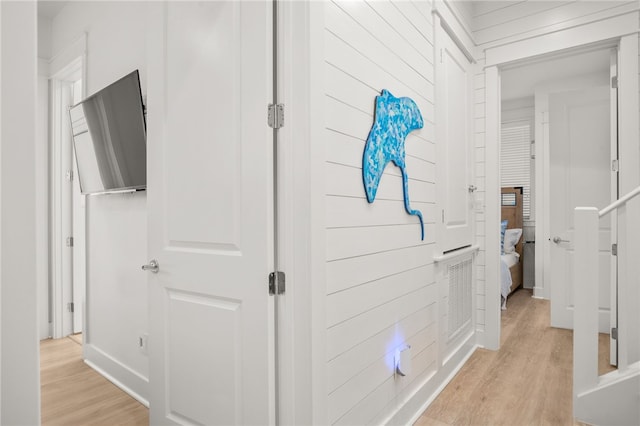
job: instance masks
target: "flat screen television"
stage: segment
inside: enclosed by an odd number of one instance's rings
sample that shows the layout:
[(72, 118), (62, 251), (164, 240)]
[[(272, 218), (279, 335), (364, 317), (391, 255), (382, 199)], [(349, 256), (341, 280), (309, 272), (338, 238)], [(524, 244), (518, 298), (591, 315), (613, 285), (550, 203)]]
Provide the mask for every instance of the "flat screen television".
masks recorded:
[(138, 69), (73, 106), (69, 110), (79, 181), (82, 194), (91, 194), (130, 190), (146, 189), (146, 125)]

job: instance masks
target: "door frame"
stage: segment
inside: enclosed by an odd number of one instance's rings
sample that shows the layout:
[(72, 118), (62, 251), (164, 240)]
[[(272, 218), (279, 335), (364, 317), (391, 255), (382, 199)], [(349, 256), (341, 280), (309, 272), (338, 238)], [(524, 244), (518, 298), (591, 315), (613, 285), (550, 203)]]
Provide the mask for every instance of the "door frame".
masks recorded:
[[(62, 139), (60, 124), (67, 112), (63, 105), (62, 92), (76, 81), (82, 80), (82, 97), (86, 97), (86, 34), (84, 34), (50, 61), (49, 95), (50, 99), (49, 154), (49, 221), (50, 225), (49, 232), (49, 307), (51, 314), (51, 330), (53, 338), (61, 338), (74, 333), (74, 315), (67, 310), (65, 299), (71, 294), (71, 300), (77, 299), (73, 296), (73, 280), (63, 278), (61, 264), (71, 258), (71, 276), (84, 274), (85, 290), (80, 298), (81, 306), (73, 308), (82, 310), (82, 324), (86, 327), (86, 253), (78, 259), (74, 259), (75, 253), (65, 247), (67, 236), (63, 235), (60, 224), (62, 220), (70, 222), (74, 240), (74, 247), (86, 249), (86, 210), (73, 201), (73, 185), (71, 189), (72, 197), (70, 205), (66, 212), (62, 209), (61, 202), (57, 197), (64, 179), (61, 160), (55, 153), (61, 149)], [(77, 227), (74, 228), (73, 216), (77, 217)], [(83, 263), (85, 267), (74, 265), (74, 261)], [(77, 175), (71, 179), (78, 179)]]
[[(503, 69), (515, 63), (520, 63), (550, 55), (564, 54), (573, 49), (578, 49), (604, 43), (618, 45), (620, 66), (618, 72), (620, 81), (625, 81), (625, 90), (619, 92), (619, 130), (620, 152), (627, 152), (628, 156), (638, 151), (637, 142), (640, 138), (640, 130), (637, 125), (638, 102), (638, 11), (577, 27), (570, 28), (537, 37), (490, 48), (485, 50), (486, 135), (486, 159), (497, 165), (500, 151), (501, 104), (500, 76)], [(486, 283), (485, 348), (498, 350), (500, 345), (499, 262), (499, 225), (500, 219), (497, 210), (500, 200), (500, 173), (498, 168), (486, 167)], [(542, 281), (543, 265), (536, 262), (536, 288), (545, 288)], [(640, 160), (636, 154), (636, 159), (629, 159), (629, 170), (640, 170)], [(542, 202), (536, 202), (536, 219), (540, 219), (545, 207)], [(545, 254), (542, 245), (536, 246), (536, 259), (543, 259)], [(536, 187), (543, 188), (543, 177), (536, 173)], [(542, 158), (542, 144), (536, 144), (536, 158)], [(543, 227), (536, 223), (536, 239), (544, 237), (540, 234)], [(620, 192), (624, 193), (623, 177), (621, 172)], [(543, 297), (538, 289), (534, 296)], [(628, 179), (633, 180), (631, 171)]]
[(278, 101), (285, 104), (286, 125), (278, 131), (278, 207), (277, 245), (278, 269), (286, 272), (286, 292), (280, 298), (278, 305), (278, 373), (279, 378), (278, 415), (280, 424), (323, 424), (327, 422), (326, 361), (324, 355), (326, 344), (325, 300), (325, 277), (326, 245), (324, 183), (325, 176), (324, 113), (324, 4), (320, 2), (296, 2), (273, 0), (278, 3), (277, 72)]

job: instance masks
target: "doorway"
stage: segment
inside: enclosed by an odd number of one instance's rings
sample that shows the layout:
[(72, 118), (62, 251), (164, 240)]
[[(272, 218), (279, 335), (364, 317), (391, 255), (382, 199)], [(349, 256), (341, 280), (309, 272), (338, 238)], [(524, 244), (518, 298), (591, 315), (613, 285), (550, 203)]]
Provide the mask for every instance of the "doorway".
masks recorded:
[(51, 111), (49, 161), (49, 227), (50, 231), (49, 244), (49, 307), (51, 326), (51, 337), (60, 338), (73, 334), (82, 333), (84, 326), (84, 307), (86, 280), (85, 247), (85, 197), (81, 196), (71, 135), (68, 108), (81, 100), (84, 96), (83, 72), (84, 66), (83, 57), (78, 57), (50, 78), (50, 105)]
[[(501, 181), (529, 187), (530, 200), (525, 205), (523, 240), (527, 249), (520, 260), (524, 265), (523, 287), (532, 289), (534, 297), (551, 300), (551, 325), (555, 327), (572, 328), (573, 304), (572, 268), (571, 219), (576, 205), (592, 205), (602, 208), (617, 196), (617, 189), (612, 186), (616, 179), (612, 176), (610, 156), (617, 155), (617, 141), (609, 130), (617, 124), (616, 102), (612, 102), (609, 85), (617, 47), (597, 46), (567, 53), (548, 59), (527, 62), (506, 67), (501, 74), (501, 130), (503, 139), (511, 134), (530, 130), (531, 147), (519, 150), (520, 159), (515, 159), (511, 139), (502, 140), (501, 165)], [(601, 292), (601, 332), (608, 332), (611, 315), (609, 302), (615, 289), (615, 267), (611, 268), (611, 244), (603, 244), (602, 256), (604, 276)], [(530, 157), (530, 172), (523, 173), (515, 166), (524, 164)], [(603, 223), (603, 233), (611, 234), (611, 223)], [(519, 182), (508, 181), (511, 176), (519, 176)], [(615, 362), (615, 342), (610, 353)]]

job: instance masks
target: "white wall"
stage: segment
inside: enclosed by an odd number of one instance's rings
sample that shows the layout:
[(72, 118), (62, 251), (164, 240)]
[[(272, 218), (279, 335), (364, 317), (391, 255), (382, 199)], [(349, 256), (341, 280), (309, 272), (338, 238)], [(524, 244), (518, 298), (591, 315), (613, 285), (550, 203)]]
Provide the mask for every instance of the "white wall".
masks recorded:
[[(85, 355), (87, 361), (143, 401), (147, 399), (148, 375), (148, 358), (138, 349), (138, 337), (147, 332), (147, 308), (146, 275), (139, 267), (147, 262), (146, 255), (146, 193), (139, 192), (135, 194), (96, 195), (87, 197), (87, 273)], [(91, 94), (135, 69), (139, 69), (143, 93), (146, 93), (146, 4), (133, 2), (70, 2), (52, 22), (52, 47), (54, 56), (87, 32), (87, 66), (86, 93)]]
[(38, 57), (45, 59), (50, 59), (52, 54), (52, 38), (51, 40), (52, 23), (51, 19), (42, 16), (38, 16), (37, 23), (38, 27), (37, 40), (37, 49)]
[(474, 14), (474, 7), (475, 0), (436, 0), (439, 1), (445, 1), (446, 5), (452, 10), (456, 18), (466, 31), (470, 32), (472, 25)]
[[(324, 100), (326, 160), (326, 297), (328, 422), (334, 424), (361, 424), (386, 422), (405, 422), (420, 408), (412, 397), (418, 393), (426, 392), (420, 400), (421, 406), (445, 379), (437, 353), (447, 342), (439, 340), (439, 290), (433, 261), (436, 223), (440, 209), (436, 202), (436, 156), (434, 90), (434, 38), (433, 19), (429, 2), (393, 2), (326, 2), (324, 6), (325, 96)], [(406, 140), (407, 170), (409, 177), (409, 194), (412, 207), (421, 210), (425, 219), (425, 241), (420, 241), (420, 227), (416, 217), (404, 211), (402, 185), (399, 169), (389, 163), (381, 181), (376, 201), (372, 205), (367, 202), (362, 184), (362, 157), (366, 139), (373, 123), (374, 100), (383, 88), (395, 95), (411, 97), (421, 110), (425, 128), (411, 133)], [(395, 350), (406, 344), (411, 345), (412, 373), (403, 378), (393, 378), (393, 359)]]
[(36, 36), (36, 2), (1, 2), (0, 7), (0, 63), (0, 232), (1, 236), (0, 257), (0, 369), (1, 382), (0, 393), (0, 423), (10, 425), (38, 425), (40, 420), (38, 334), (36, 300), (36, 272), (34, 266), (36, 256), (35, 239), (35, 142), (36, 136), (33, 121), (36, 114), (37, 85)]
[(36, 138), (35, 154), (36, 170), (35, 174), (36, 189), (35, 193), (36, 201), (36, 254), (35, 263), (38, 293), (39, 335), (41, 340), (50, 337), (49, 308), (49, 270), (48, 266), (49, 256), (48, 246), (49, 240), (48, 211), (49, 207), (48, 202), (49, 163), (48, 158), (48, 115), (49, 111), (48, 104), (49, 99), (48, 72), (47, 61), (39, 58), (38, 63), (37, 95)]
[(49, 289), (49, 216), (48, 212), (49, 206), (48, 194), (49, 180), (48, 140), (49, 108), (49, 61), (51, 57), (51, 20), (39, 16), (37, 22), (38, 28), (37, 37), (38, 75), (37, 86), (38, 96), (37, 105), (38, 109), (36, 125), (36, 148), (35, 152), (36, 172), (36, 255), (35, 261), (38, 294), (39, 334), (41, 340), (51, 336), (50, 322)]
[(533, 138), (534, 126), (534, 99), (533, 94), (531, 96), (524, 98), (505, 100), (502, 103), (502, 123), (508, 126), (511, 122), (517, 122), (517, 125), (522, 125), (529, 124)]

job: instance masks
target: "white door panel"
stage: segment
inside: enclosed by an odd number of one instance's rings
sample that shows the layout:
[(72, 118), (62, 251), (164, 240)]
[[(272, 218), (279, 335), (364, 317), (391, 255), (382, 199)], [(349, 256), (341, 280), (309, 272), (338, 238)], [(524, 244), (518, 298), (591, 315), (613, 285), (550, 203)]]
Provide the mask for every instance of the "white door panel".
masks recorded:
[[(86, 228), (85, 197), (80, 193), (79, 179), (74, 177), (73, 182), (73, 249), (73, 304), (74, 308), (73, 313), (73, 333), (81, 333), (84, 328), (84, 307), (86, 283), (86, 241), (85, 236)], [(75, 177), (78, 176), (76, 163), (74, 157), (72, 169)]]
[(438, 36), (439, 54), (437, 94), (438, 113), (436, 117), (438, 136), (438, 146), (439, 152), (438, 175), (442, 183), (440, 195), (443, 211), (444, 232), (442, 252), (470, 245), (473, 241), (472, 199), (468, 187), (473, 184), (473, 161), (471, 145), (472, 70), (470, 62), (459, 48), (444, 30), (439, 30)]
[[(86, 199), (81, 193), (75, 153), (72, 149), (72, 172), (73, 180), (72, 184), (73, 216), (73, 300), (74, 307), (73, 316), (73, 333), (81, 333), (84, 328), (85, 295), (86, 283)], [(83, 82), (80, 78), (73, 83), (73, 104), (80, 102), (83, 98)]]
[[(618, 100), (617, 87), (611, 84), (610, 93), (610, 159), (612, 165), (618, 162)], [(610, 285), (609, 289), (610, 313), (610, 328), (617, 328), (618, 282), (618, 265), (617, 256), (611, 256), (610, 261)], [(610, 53), (610, 76), (611, 81), (618, 78), (618, 56), (617, 49), (612, 49)], [(613, 170), (610, 176), (610, 185), (611, 201), (615, 200), (619, 198), (618, 172)], [(614, 214), (610, 214), (611, 226), (611, 244), (618, 244), (618, 215), (617, 210)], [(610, 348), (609, 361), (611, 365), (617, 365), (618, 361), (617, 356), (617, 350), (618, 340), (613, 338), (613, 334), (610, 334)]]
[[(576, 206), (593, 206), (601, 208), (609, 204), (611, 199), (611, 179), (609, 113), (609, 88), (605, 86), (578, 91), (566, 92), (550, 95), (549, 101), (550, 111), (549, 119), (550, 133), (550, 239), (559, 238), (560, 242), (551, 242), (551, 326), (573, 329), (574, 292), (572, 274), (574, 249), (573, 244), (573, 213)], [(609, 332), (610, 319), (611, 227), (610, 217), (600, 220), (600, 255), (599, 324), (600, 332)]]
[(271, 4), (267, 2), (176, 2), (150, 5), (148, 92), (148, 205), (149, 259), (158, 259), (159, 273), (149, 272), (149, 289), (150, 424), (273, 424), (273, 307), (268, 292), (267, 278), (272, 262), (272, 131), (266, 126), (266, 108), (272, 93), (271, 48)]

